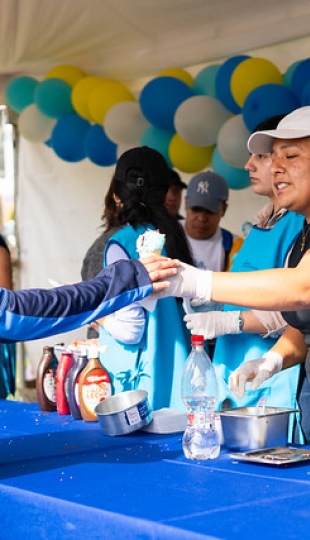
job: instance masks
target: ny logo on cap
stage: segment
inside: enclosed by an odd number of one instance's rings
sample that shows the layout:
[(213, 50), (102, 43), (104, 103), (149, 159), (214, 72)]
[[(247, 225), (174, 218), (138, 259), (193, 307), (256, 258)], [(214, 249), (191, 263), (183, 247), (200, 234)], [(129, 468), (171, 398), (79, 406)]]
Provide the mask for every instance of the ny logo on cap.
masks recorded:
[(209, 191), (209, 182), (207, 181), (200, 181), (197, 186), (197, 193), (202, 193), (200, 194), (208, 193)]

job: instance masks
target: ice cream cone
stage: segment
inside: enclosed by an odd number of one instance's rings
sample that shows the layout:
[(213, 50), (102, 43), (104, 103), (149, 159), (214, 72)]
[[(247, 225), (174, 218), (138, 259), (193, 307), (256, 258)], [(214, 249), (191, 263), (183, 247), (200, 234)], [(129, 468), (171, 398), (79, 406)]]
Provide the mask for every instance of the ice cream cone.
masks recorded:
[(154, 250), (152, 251), (143, 251), (139, 252), (139, 258), (142, 259), (149, 257), (153, 255), (157, 255), (160, 256), (161, 254), (161, 250)]
[(161, 255), (161, 253), (165, 243), (165, 236), (158, 231), (152, 230), (147, 230), (146, 232), (139, 236), (136, 243), (136, 247), (139, 254), (139, 259), (148, 257), (152, 255)]

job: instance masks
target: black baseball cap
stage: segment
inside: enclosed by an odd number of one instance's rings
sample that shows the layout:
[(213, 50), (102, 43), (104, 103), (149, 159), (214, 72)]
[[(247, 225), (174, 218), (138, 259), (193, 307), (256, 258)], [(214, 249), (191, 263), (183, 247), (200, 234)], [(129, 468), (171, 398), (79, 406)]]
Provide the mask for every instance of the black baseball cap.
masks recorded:
[(162, 154), (156, 150), (145, 146), (130, 149), (121, 155), (117, 162), (115, 170), (115, 180), (126, 183), (129, 189), (147, 189), (151, 187), (165, 187), (168, 189), (171, 177), (171, 170)]
[(181, 180), (181, 178), (178, 173), (174, 169), (170, 169), (171, 175), (171, 177), (169, 185), (170, 186), (174, 185), (179, 187), (182, 189), (187, 189), (187, 184)]

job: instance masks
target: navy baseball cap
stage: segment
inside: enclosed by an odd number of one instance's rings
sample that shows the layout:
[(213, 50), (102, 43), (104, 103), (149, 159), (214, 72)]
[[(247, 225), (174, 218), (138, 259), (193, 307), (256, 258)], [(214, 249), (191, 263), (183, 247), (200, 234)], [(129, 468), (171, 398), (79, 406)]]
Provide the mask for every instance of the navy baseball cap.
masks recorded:
[(194, 207), (202, 207), (214, 213), (220, 209), (221, 204), (227, 201), (229, 196), (229, 188), (227, 183), (223, 177), (211, 171), (207, 171), (205, 172), (201, 172), (192, 177), (187, 188), (186, 205), (186, 209)]

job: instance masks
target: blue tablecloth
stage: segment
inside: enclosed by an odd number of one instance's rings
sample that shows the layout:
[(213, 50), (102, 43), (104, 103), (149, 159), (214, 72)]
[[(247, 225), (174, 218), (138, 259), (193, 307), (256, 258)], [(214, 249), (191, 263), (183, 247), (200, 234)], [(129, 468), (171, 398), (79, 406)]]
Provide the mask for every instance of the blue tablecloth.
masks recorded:
[(282, 468), (234, 461), (224, 449), (218, 459), (205, 462), (194, 462), (186, 460), (182, 453), (181, 434), (167, 435), (154, 435), (141, 432), (125, 437), (108, 438), (102, 434), (99, 424), (73, 420), (70, 416), (40, 412), (36, 404), (0, 401), (0, 540), (39, 539), (58, 540), (105, 539), (197, 540), (201, 539), (254, 540), (308, 538), (310, 529), (310, 462)]

